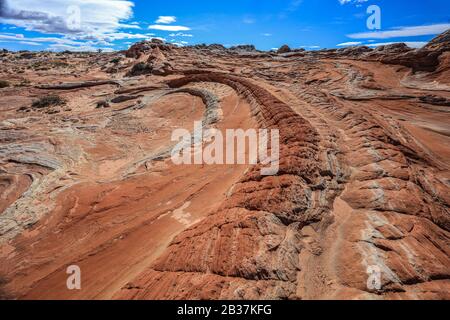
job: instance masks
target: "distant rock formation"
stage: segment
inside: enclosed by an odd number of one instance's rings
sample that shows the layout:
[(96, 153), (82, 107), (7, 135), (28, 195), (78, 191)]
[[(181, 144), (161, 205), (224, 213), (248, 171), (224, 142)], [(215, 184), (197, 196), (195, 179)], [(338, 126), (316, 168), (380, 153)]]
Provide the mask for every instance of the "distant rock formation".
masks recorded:
[(253, 52), (257, 51), (254, 45), (236, 45), (238, 46), (233, 46), (228, 49), (232, 51), (247, 52)]
[[(172, 64), (170, 63), (162, 52), (159, 46), (156, 46), (147, 50), (146, 50), (148, 54), (148, 58), (146, 62), (140, 62), (134, 65), (130, 71), (128, 72), (128, 76), (135, 76), (147, 74), (159, 75), (163, 76), (171, 74), (173, 70)], [(140, 52), (142, 55), (142, 51), (137, 51)]]
[(291, 48), (287, 45), (284, 45), (280, 47), (277, 51), (278, 54), (288, 53), (291, 52)]

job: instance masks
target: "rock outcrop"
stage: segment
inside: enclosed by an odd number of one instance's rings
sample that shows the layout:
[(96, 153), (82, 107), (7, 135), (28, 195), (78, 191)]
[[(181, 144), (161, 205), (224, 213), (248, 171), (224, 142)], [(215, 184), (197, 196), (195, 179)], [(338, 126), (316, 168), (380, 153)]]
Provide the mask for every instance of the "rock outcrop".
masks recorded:
[(408, 50), (405, 45), (398, 44), (394, 45), (386, 46), (381, 50), (381, 56), (379, 59), (382, 63), (403, 65), (410, 68), (414, 71), (435, 71), (439, 65), (439, 57), (445, 52), (450, 51), (450, 30), (449, 30), (435, 38), (422, 48), (414, 50)]
[(146, 62), (139, 62), (133, 66), (129, 72), (128, 71), (128, 76), (136, 76), (150, 74), (161, 76), (165, 76), (171, 74), (173, 70), (172, 64), (168, 61), (165, 56), (162, 52), (157, 46), (150, 50), (148, 54), (148, 58)]
[[(21, 53), (4, 52), (0, 73), (11, 85), (1, 88), (0, 137), (0, 298), (17, 299), (450, 299), (450, 126), (447, 108), (450, 104), (449, 35), (448, 31), (421, 49), (412, 49), (403, 44), (310, 51), (282, 48), (278, 51), (263, 52), (250, 45), (227, 48), (219, 44), (176, 47), (157, 39), (135, 43), (126, 52), (102, 53), (37, 52), (22, 59)], [(265, 164), (176, 164), (170, 156), (177, 145), (198, 151), (198, 122), (211, 131), (225, 133), (227, 129), (271, 129), (279, 131), (279, 168), (273, 175), (265, 176), (260, 173)], [(82, 290), (68, 290), (66, 267), (77, 264), (82, 272)], [(176, 128), (192, 134), (178, 143), (171, 140)], [(40, 97), (57, 97), (46, 100), (49, 107), (32, 107)], [(65, 62), (64, 70), (52, 61)]]
[(277, 51), (278, 54), (288, 53), (291, 52), (291, 48), (287, 45), (284, 45), (280, 47)]

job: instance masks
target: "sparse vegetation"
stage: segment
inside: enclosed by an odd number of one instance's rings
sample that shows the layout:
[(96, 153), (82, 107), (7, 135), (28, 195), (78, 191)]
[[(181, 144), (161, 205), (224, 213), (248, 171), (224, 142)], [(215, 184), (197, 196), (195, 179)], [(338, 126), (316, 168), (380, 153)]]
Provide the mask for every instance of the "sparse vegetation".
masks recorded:
[(31, 59), (35, 57), (36, 55), (35, 53), (29, 52), (24, 52), (20, 54), (19, 57), (21, 59)]
[(148, 64), (143, 62), (138, 62), (140, 63), (135, 64), (132, 68), (128, 74), (130, 76), (136, 76), (144, 74), (148, 74), (151, 73), (152, 69)]
[(23, 79), (16, 85), (20, 87), (26, 86), (29, 86), (31, 83), (31, 81), (27, 79)]
[(40, 98), (32, 103), (32, 107), (40, 109), (41, 108), (45, 108), (54, 106), (58, 106), (65, 105), (67, 101), (63, 98), (57, 95), (48, 95), (50, 96), (45, 96)]
[(109, 102), (105, 100), (100, 100), (102, 101), (98, 101), (96, 105), (96, 108), (109, 108), (110, 106)]
[(5, 278), (4, 277), (0, 277), (0, 300), (7, 300), (12, 299), (12, 296), (10, 296), (4, 287), (6, 286), (7, 282)]
[(10, 83), (8, 81), (4, 80), (0, 80), (0, 88), (2, 88), (9, 87), (10, 85)]
[(52, 64), (52, 66), (56, 68), (60, 68), (69, 67), (69, 64), (67, 62), (61, 61), (53, 61)]
[(110, 62), (114, 64), (118, 64), (121, 60), (121, 58), (119, 57), (115, 57), (117, 58), (112, 59)]

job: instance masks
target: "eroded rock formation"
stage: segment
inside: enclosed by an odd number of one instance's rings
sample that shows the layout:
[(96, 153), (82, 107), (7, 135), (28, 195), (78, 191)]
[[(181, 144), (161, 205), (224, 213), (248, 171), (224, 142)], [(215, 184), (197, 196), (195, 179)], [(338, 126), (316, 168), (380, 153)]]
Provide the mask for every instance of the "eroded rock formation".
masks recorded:
[[(57, 54), (68, 65), (61, 69), (52, 62), (54, 53), (40, 53), (10, 63), (16, 52), (2, 53), (2, 74), (10, 77), (11, 86), (0, 89), (2, 103), (0, 121), (0, 298), (107, 299), (450, 299), (450, 119), (449, 114), (450, 80), (448, 31), (417, 51), (400, 44), (373, 49), (361, 47), (311, 52), (286, 48), (278, 52), (262, 52), (249, 45), (227, 49), (219, 44), (180, 48), (158, 41), (137, 43), (124, 53), (82, 54)], [(222, 131), (231, 128), (279, 129), (280, 135), (280, 168), (275, 176), (261, 176), (261, 165), (176, 165), (170, 160), (172, 130), (180, 127), (192, 131), (194, 120)], [(82, 269), (82, 290), (71, 291), (66, 288), (66, 267), (77, 264)], [(60, 95), (63, 106), (32, 108), (33, 100), (51, 95)], [(368, 285), (371, 270), (378, 269), (381, 282), (379, 288)], [(45, 69), (32, 69), (38, 64)]]

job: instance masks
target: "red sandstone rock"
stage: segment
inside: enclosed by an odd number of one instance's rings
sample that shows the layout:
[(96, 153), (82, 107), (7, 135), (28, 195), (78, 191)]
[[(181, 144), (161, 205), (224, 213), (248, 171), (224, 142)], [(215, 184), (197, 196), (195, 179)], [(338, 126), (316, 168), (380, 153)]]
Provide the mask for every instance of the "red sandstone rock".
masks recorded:
[[(341, 299), (450, 299), (450, 134), (447, 108), (449, 99), (448, 31), (419, 51), (399, 44), (373, 49), (363, 47), (282, 54), (256, 52), (254, 47), (244, 46), (227, 49), (218, 45), (178, 48), (156, 41), (136, 43), (126, 53), (81, 54), (68, 60), (76, 77), (29, 69), (20, 79), (15, 72), (16, 64), (32, 64), (43, 59), (44, 52), (12, 62), (7, 59), (14, 53), (2, 58), (3, 77), (11, 79), (12, 86), (1, 89), (2, 101), (0, 120), (0, 297), (34, 299)], [(169, 157), (174, 142), (170, 139), (173, 128), (193, 129), (194, 120), (223, 131), (229, 128), (272, 128), (280, 131), (280, 170), (275, 176), (261, 176), (261, 165), (222, 165), (174, 166)], [(29, 107), (36, 97), (59, 94), (67, 104), (47, 113)], [(70, 291), (66, 289), (67, 265), (78, 264), (82, 271), (83, 290)], [(368, 268), (373, 267), (380, 269), (381, 288), (368, 288)], [(137, 63), (145, 66), (145, 73), (130, 72)], [(106, 72), (119, 57), (114, 76)], [(109, 108), (96, 108), (98, 101), (107, 102)], [(45, 53), (45, 62), (53, 53)]]

